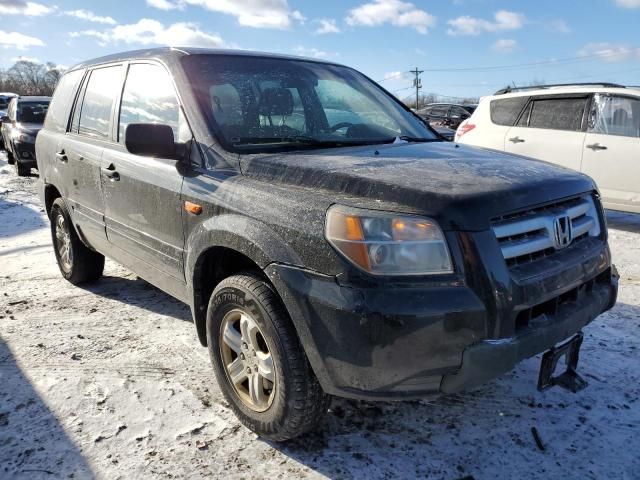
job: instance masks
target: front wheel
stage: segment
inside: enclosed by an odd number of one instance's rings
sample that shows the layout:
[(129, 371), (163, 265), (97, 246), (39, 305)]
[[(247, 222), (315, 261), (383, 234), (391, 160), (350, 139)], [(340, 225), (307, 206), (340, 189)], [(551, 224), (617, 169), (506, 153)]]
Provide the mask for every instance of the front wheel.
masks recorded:
[(12, 153), (7, 146), (6, 149), (7, 161), (9, 165), (13, 165), (15, 162), (15, 158)]
[(60, 271), (64, 278), (75, 285), (96, 280), (102, 275), (105, 261), (104, 256), (89, 249), (79, 238), (72, 224), (66, 204), (62, 198), (58, 198), (53, 202), (50, 215), (52, 240), (56, 258)]
[(207, 316), (207, 335), (209, 352), (216, 376), (222, 392), (241, 422), (255, 433), (270, 440), (281, 441), (291, 439), (313, 429), (319, 422), (328, 409), (330, 397), (324, 393), (309, 364), (292, 324), (277, 295), (271, 285), (255, 274), (248, 273), (228, 277), (217, 286), (210, 299)]

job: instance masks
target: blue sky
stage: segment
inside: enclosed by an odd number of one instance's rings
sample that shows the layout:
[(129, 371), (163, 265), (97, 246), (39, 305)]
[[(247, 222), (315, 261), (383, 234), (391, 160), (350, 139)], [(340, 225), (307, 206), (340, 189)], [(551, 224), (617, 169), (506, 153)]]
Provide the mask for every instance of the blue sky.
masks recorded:
[(455, 96), (477, 96), (490, 93), (507, 84), (522, 84), (534, 81), (559, 82), (604, 80), (640, 85), (640, 0), (525, 1), (509, 0), (115, 0), (90, 1), (86, 0), (0, 0), (0, 67), (8, 67), (19, 56), (69, 66), (80, 61), (114, 52), (164, 44), (230, 47), (295, 54), (323, 58), (355, 67), (381, 83), (402, 98), (412, 94), (409, 70), (416, 67), (423, 69), (423, 91)]

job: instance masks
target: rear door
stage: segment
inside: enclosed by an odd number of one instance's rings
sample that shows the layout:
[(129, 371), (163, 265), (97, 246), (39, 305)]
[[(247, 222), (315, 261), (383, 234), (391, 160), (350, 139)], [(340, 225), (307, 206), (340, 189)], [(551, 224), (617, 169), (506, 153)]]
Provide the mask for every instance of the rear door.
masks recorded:
[(96, 68), (88, 72), (76, 103), (69, 132), (60, 138), (55, 152), (56, 166), (66, 190), (65, 195), (70, 208), (73, 220), (81, 236), (91, 245), (95, 247), (106, 243), (106, 236), (104, 218), (105, 205), (100, 179), (101, 160), (104, 148), (113, 142), (112, 125), (116, 101), (122, 82), (123, 66), (119, 64)]
[(130, 123), (158, 123), (172, 126), (175, 141), (187, 141), (191, 139), (191, 134), (182, 112), (172, 80), (165, 68), (157, 63), (130, 63), (123, 90), (117, 125), (113, 132), (118, 141), (104, 151), (102, 183), (105, 194), (105, 217), (108, 239), (115, 246), (158, 270), (184, 282), (183, 257), (184, 240), (182, 222), (181, 188), (183, 179), (175, 160), (140, 156), (129, 153), (125, 147), (126, 126)]
[(582, 171), (594, 178), (600, 189), (606, 207), (616, 209), (640, 212), (640, 98), (631, 96), (595, 94), (590, 111), (587, 131), (583, 150)]
[(562, 95), (560, 96), (541, 96), (532, 98), (515, 125), (507, 133), (505, 137), (505, 151), (546, 161), (579, 171), (582, 157), (582, 149), (585, 136), (584, 127), (586, 123), (586, 113), (589, 95), (570, 96)]

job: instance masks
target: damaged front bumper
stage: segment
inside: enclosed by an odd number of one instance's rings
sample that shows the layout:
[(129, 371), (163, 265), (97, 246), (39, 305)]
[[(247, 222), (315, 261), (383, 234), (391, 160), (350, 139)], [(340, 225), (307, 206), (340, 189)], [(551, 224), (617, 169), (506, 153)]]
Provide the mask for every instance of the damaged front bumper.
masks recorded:
[(383, 288), (357, 288), (339, 285), (335, 278), (285, 265), (272, 264), (264, 270), (280, 295), (292, 319), (315, 374), (326, 392), (333, 395), (357, 399), (384, 400), (420, 398), (440, 393), (451, 393), (483, 383), (509, 371), (520, 361), (542, 352), (577, 333), (600, 314), (614, 305), (617, 295), (617, 274), (612, 266), (577, 285), (575, 296), (563, 291), (563, 302), (558, 304), (552, 315), (544, 314), (533, 319), (512, 337), (493, 340), (487, 338), (487, 312), (485, 306), (472, 289), (464, 285), (426, 287), (417, 285)]

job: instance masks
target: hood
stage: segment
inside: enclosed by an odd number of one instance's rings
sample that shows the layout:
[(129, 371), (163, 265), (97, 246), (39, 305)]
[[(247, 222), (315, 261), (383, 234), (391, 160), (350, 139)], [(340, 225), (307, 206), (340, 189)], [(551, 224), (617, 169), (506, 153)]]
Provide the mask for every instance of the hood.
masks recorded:
[(335, 203), (385, 209), (384, 203), (393, 204), (405, 212), (427, 215), (437, 220), (443, 228), (461, 230), (487, 230), (491, 219), (510, 212), (587, 192), (595, 189), (593, 181), (585, 175), (544, 162), (504, 153), (445, 142), (395, 144), (246, 156), (241, 157), (241, 169), (243, 174), (254, 178), (335, 192)]
[(20, 122), (18, 123), (20, 124), (15, 127), (20, 130), (20, 132), (28, 134), (34, 136), (36, 136), (39, 131), (43, 128), (43, 124), (35, 123), (26, 123)]

